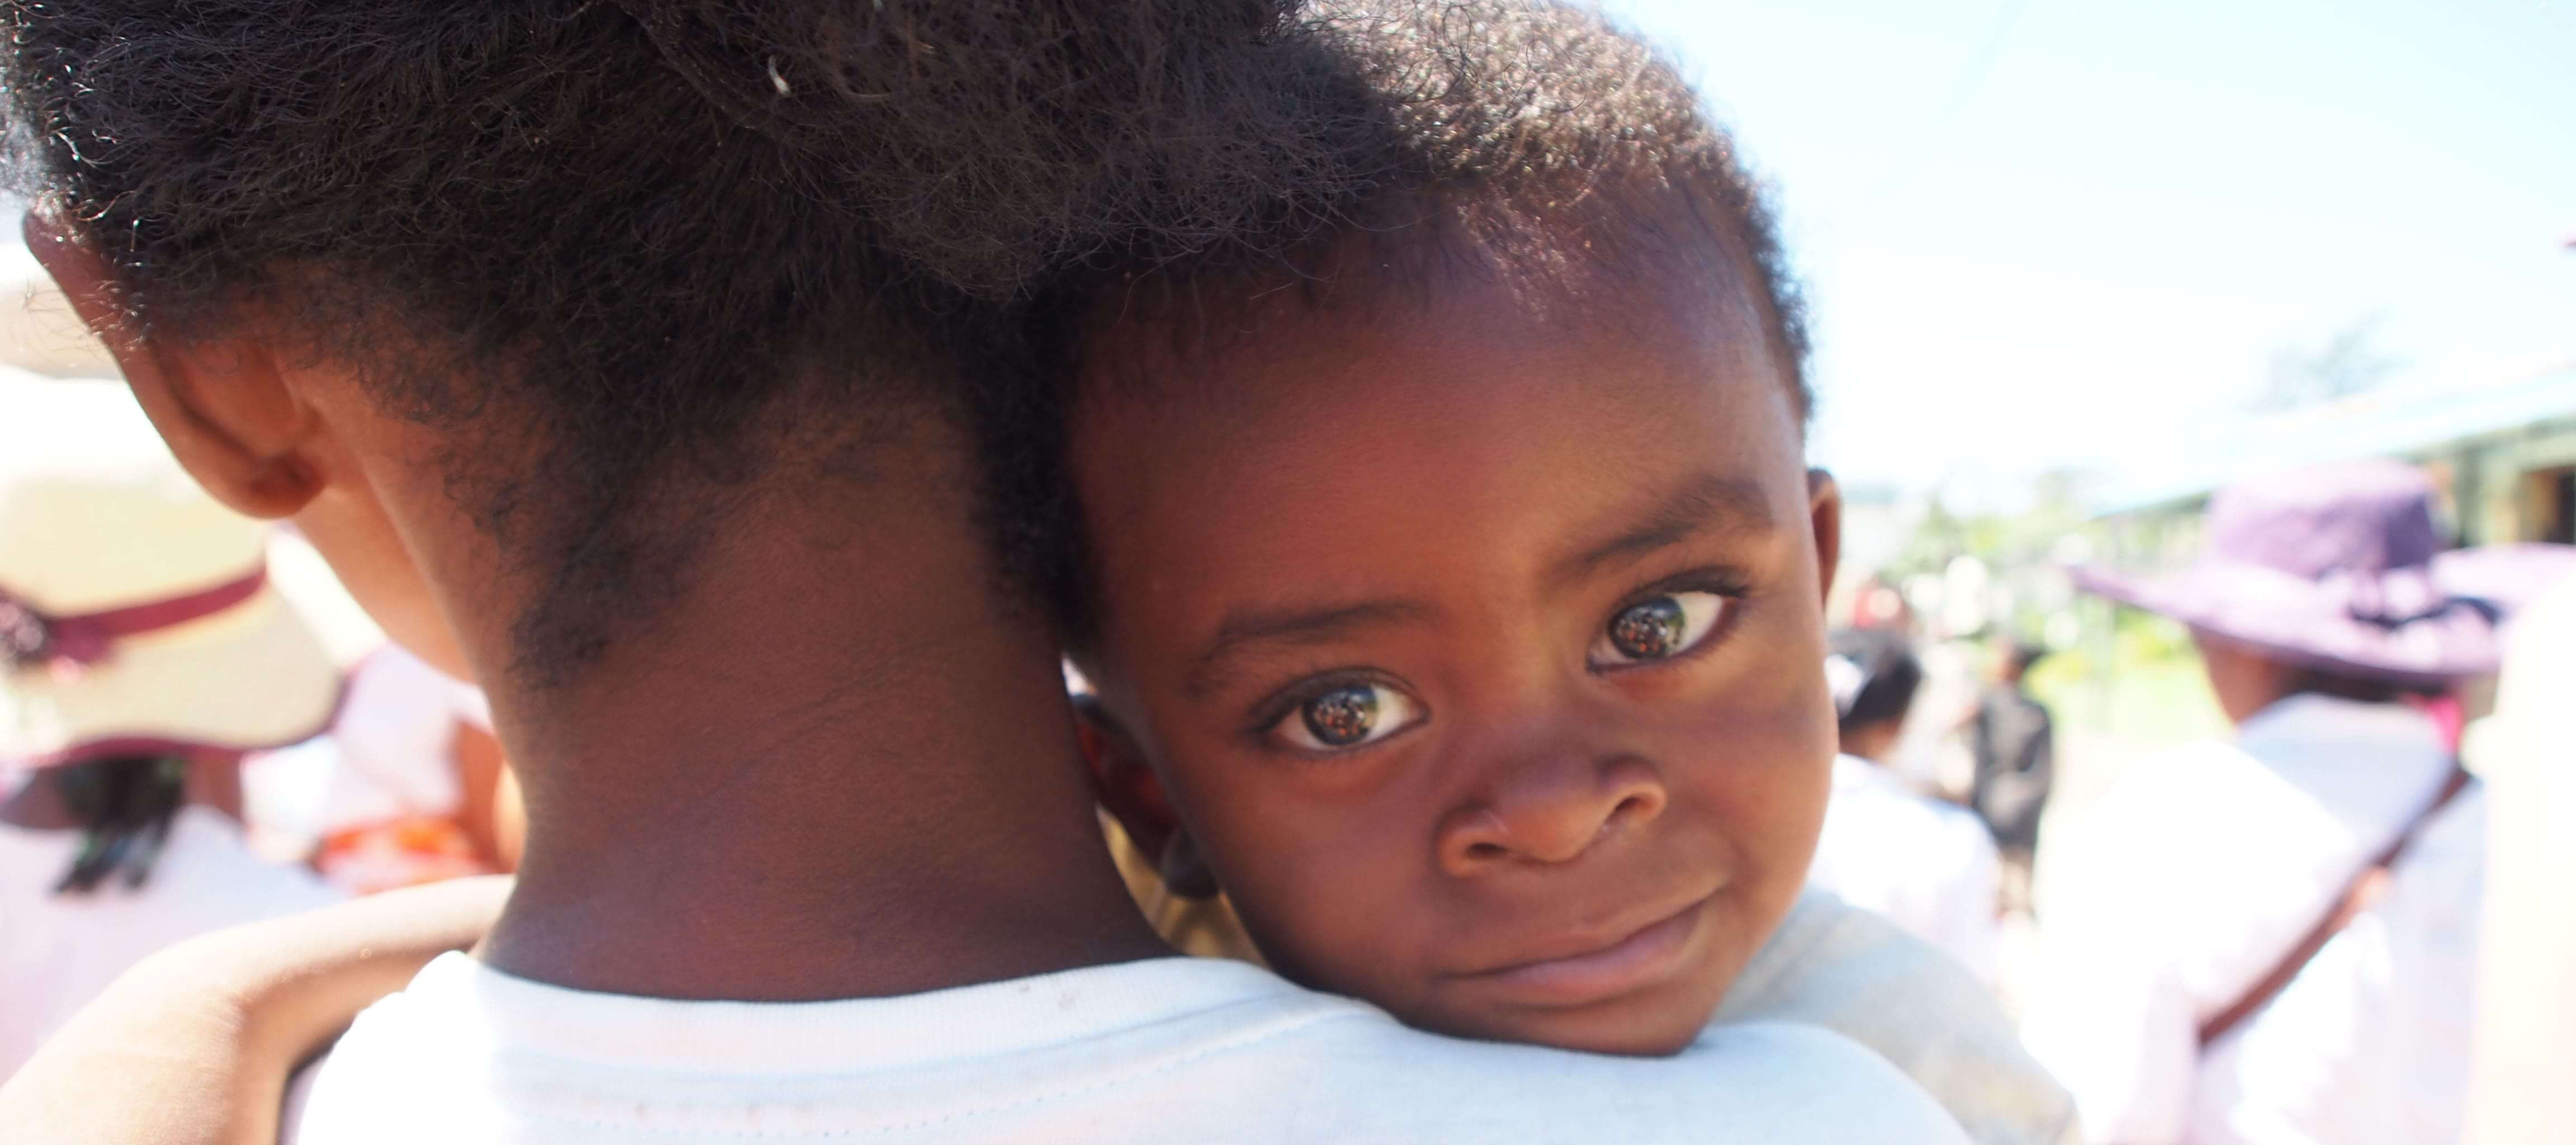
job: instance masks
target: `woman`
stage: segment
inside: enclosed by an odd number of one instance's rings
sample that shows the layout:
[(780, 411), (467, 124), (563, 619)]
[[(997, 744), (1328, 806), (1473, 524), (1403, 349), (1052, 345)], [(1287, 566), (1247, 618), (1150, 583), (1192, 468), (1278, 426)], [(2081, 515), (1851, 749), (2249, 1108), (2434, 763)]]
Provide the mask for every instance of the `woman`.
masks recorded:
[(331, 717), (340, 677), (310, 632), (265, 582), (265, 528), (218, 506), (186, 478), (122, 385), (25, 379), (0, 383), (0, 405), (18, 425), (45, 427), (0, 449), (0, 771), (0, 1027), (0, 1078), (12, 1073), (50, 1031), (135, 961), (170, 942), (228, 925), (303, 910), (338, 897), (305, 872), (261, 861), (242, 833), (240, 761), (246, 752), (308, 739)]
[(2459, 554), (2441, 560), (2430, 483), (2408, 466), (2370, 461), (2309, 469), (2244, 483), (2215, 495), (2207, 513), (2207, 552), (2185, 572), (2157, 580), (2077, 569), (2085, 589), (2188, 624), (2234, 737), (2184, 747), (2136, 771), (2068, 841), (2045, 977), (2030, 1014), (2033, 1046), (2072, 1088), (2091, 1139), (2129, 1143), (2309, 1140), (2346, 1143), (2457, 1141), (2466, 1079), (2485, 832), (2484, 805), (2434, 710), (2456, 683), (2497, 669), (2497, 607), (2460, 591)]

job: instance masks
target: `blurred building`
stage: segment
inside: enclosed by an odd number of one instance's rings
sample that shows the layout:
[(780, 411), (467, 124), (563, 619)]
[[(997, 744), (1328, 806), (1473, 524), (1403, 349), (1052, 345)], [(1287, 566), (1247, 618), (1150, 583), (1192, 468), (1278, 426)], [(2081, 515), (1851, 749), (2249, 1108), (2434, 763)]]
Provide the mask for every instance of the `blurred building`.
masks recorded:
[(2171, 453), (2169, 463), (2129, 474), (2105, 489), (2093, 504), (2123, 557), (2176, 555), (2194, 543), (2200, 508), (2214, 489), (2266, 470), (2361, 457), (2390, 457), (2420, 464), (2446, 493), (2448, 513), (2460, 544), (2528, 541), (2576, 543), (2576, 362), (2566, 366), (2483, 385), (2407, 391), (2385, 390), (2219, 426)]

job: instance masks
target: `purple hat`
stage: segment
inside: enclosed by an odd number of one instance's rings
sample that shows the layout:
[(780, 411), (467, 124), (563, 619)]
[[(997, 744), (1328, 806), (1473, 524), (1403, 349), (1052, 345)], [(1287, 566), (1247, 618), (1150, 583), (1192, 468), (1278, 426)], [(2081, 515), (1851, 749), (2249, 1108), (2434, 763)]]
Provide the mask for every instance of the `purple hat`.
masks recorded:
[(2518, 544), (2445, 553), (2433, 516), (2434, 488), (2418, 470), (2396, 462), (2368, 461), (2311, 467), (2244, 482), (2215, 493), (2206, 512), (2206, 550), (2196, 562), (2168, 576), (2141, 578), (2088, 565), (2070, 571), (2080, 588), (2266, 651), (2285, 662), (2406, 683), (2433, 684), (2495, 672), (2499, 657), (2498, 624), (2510, 606), (2576, 570), (2576, 547)]

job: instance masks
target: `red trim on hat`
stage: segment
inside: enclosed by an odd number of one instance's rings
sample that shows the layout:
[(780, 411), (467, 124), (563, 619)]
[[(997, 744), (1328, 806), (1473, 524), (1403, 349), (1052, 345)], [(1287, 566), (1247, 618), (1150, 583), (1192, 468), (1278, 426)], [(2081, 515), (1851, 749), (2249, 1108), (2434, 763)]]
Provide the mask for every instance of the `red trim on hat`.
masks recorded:
[(22, 599), (0, 589), (0, 612), (17, 612), (21, 622), (32, 621), (38, 641), (36, 648), (15, 650), (19, 668), (50, 662), (89, 665), (105, 661), (117, 639), (175, 627), (230, 609), (253, 598), (267, 584), (268, 572), (264, 562), (245, 575), (206, 589), (176, 597), (88, 613), (58, 616), (44, 614)]

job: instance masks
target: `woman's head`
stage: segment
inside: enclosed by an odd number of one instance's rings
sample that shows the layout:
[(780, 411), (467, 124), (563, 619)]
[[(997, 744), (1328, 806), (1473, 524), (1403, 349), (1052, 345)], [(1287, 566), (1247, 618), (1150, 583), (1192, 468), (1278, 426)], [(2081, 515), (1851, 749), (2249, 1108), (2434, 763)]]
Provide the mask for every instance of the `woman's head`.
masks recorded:
[(1113, 805), (1144, 812), (1167, 802), (1274, 965), (1305, 982), (1366, 997), (1416, 1023), (1450, 1032), (1624, 1052), (1667, 1052), (1689, 1041), (1798, 892), (1822, 813), (1833, 722), (1820, 675), (1822, 591), (1833, 565), (1838, 503), (1830, 481), (1803, 466), (1799, 340), (1764, 218), (1721, 133), (1698, 116), (1695, 95), (1643, 46), (1576, 12), (1497, 3), (1441, 5), (1433, 15), (1359, 32), (1398, 108), (1380, 188), (1286, 274), (1167, 267), (1142, 276), (1088, 346), (1069, 450), (1092, 559), (1080, 659), (1115, 733), (1100, 737)]
[(2222, 708), (2240, 722), (2283, 696), (2305, 692), (2376, 702), (2408, 695), (2434, 695), (2495, 670), (2502, 617), (2513, 600), (2564, 571), (2565, 563), (2539, 545), (2448, 550), (2438, 508), (2440, 493), (2424, 472), (2406, 463), (2372, 458), (2270, 472), (2231, 484), (2211, 495), (2203, 530), (2207, 542), (2191, 564), (2153, 576), (2089, 565), (2071, 570), (2079, 587), (2176, 620), (2192, 630)]
[[(703, 536), (761, 516), (768, 491), (884, 481), (877, 445), (908, 434), (971, 441), (977, 387), (1024, 384), (974, 361), (1007, 298), (1059, 260), (1113, 240), (1183, 247), (1229, 228), (1291, 181), (1328, 188), (1340, 175), (1303, 122), (1299, 93), (1334, 83), (1273, 1), (1140, 0), (1101, 5), (830, 0), (758, 5), (717, 0), (337, 6), (254, 0), (108, 3), (12, 7), (6, 68), (18, 173), (45, 218), (31, 234), (198, 475), (240, 509), (297, 517), (391, 626), (441, 660), (441, 629), (496, 627), (494, 658), (539, 683), (569, 677), (684, 584)], [(507, 616), (460, 615), (431, 601), (419, 574), (508, 581)], [(479, 534), (488, 544), (441, 546), (443, 534)]]

